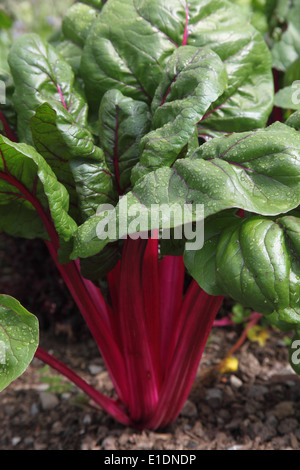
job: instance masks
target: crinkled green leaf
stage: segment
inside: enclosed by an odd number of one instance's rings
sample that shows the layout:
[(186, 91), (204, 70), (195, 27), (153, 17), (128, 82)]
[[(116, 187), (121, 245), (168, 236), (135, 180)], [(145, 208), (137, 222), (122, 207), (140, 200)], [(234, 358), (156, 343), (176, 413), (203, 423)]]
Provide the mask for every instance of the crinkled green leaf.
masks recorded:
[(8, 63), (7, 58), (11, 45), (12, 40), (10, 32), (5, 30), (1, 30), (1, 26), (0, 29), (0, 76), (6, 76), (10, 74), (10, 71)]
[[(231, 207), (239, 207), (249, 211), (266, 215), (274, 215), (290, 210), (299, 204), (300, 150), (300, 141), (299, 134), (293, 129), (281, 123), (276, 123), (266, 128), (251, 132), (239, 133), (220, 138), (215, 138), (201, 146), (190, 159), (182, 160), (176, 163), (176, 168), (186, 181), (192, 181), (188, 188), (188, 199), (198, 200), (197, 191), (203, 191), (203, 201), (206, 205), (206, 211), (209, 216), (212, 209), (222, 210), (228, 208), (229, 201), (231, 201)], [(222, 205), (226, 201), (227, 208)]]
[(29, 123), (30, 118), (32, 117), (39, 106), (45, 102), (49, 103), (58, 114), (67, 110), (79, 124), (86, 125), (87, 111), (87, 106), (84, 97), (75, 80), (74, 73), (71, 67), (56, 50), (55, 48), (36, 34), (25, 34), (15, 40), (9, 54), (8, 58), (14, 81), (15, 86), (14, 101), (15, 107), (18, 114), (18, 135), (20, 140), (32, 145), (32, 138)]
[(69, 206), (69, 196), (64, 186), (59, 182), (48, 164), (34, 148), (26, 144), (17, 144), (0, 135), (0, 231), (4, 231), (11, 235), (29, 238), (38, 237), (48, 239), (53, 226), (62, 243), (68, 241), (78, 226), (68, 214)]
[(149, 108), (145, 102), (137, 101), (125, 96), (118, 90), (110, 90), (104, 96), (101, 102), (99, 113), (99, 131), (100, 145), (104, 152), (107, 165), (110, 171), (114, 176), (117, 190), (121, 195), (131, 184), (131, 171), (133, 167), (139, 160), (139, 146), (141, 138), (150, 130), (150, 115)]
[[(100, 252), (110, 243), (128, 237), (136, 237), (138, 232), (147, 237), (149, 231), (159, 229), (167, 238), (166, 232), (173, 228), (181, 231), (181, 238), (185, 235), (182, 226), (189, 226), (193, 221), (203, 221), (203, 209), (185, 203), (179, 182), (179, 177), (177, 183), (168, 185), (171, 170), (166, 166), (154, 172), (149, 174), (139, 180), (134, 189), (122, 197), (116, 206), (104, 206), (102, 210), (82, 224), (74, 235), (74, 247), (71, 257), (75, 258), (79, 257), (84, 258), (95, 255)], [(150, 191), (145, 188), (148, 187)]]
[(299, 58), (300, 54), (300, 6), (299, 2), (295, 2), (293, 6), (288, 9), (286, 16), (286, 20), (287, 26), (284, 31), (279, 41), (275, 43), (271, 50), (273, 58), (273, 67), (279, 70), (284, 71), (294, 62)]
[(298, 110), (300, 110), (300, 81), (298, 81), (293, 85), (282, 88), (276, 93), (274, 102), (275, 106), (285, 109)]
[[(130, 207), (139, 207), (149, 213), (153, 204), (165, 205), (169, 208), (175, 205), (192, 207), (193, 213), (190, 221), (194, 220), (194, 213), (197, 217), (197, 204), (204, 206), (204, 218), (226, 209), (239, 208), (262, 215), (276, 215), (291, 210), (299, 205), (300, 201), (299, 181), (300, 177), (300, 136), (295, 130), (283, 124), (277, 123), (265, 129), (232, 135), (226, 137), (216, 138), (204, 144), (189, 158), (177, 160), (172, 168), (163, 167), (141, 178), (130, 193), (126, 194), (118, 204), (116, 213), (112, 212), (112, 220), (115, 216), (117, 221), (124, 217), (124, 213), (129, 214)], [(78, 255), (84, 257), (92, 255), (102, 250), (107, 243), (132, 232), (123, 227), (116, 235), (106, 240), (100, 239), (96, 230), (102, 215), (98, 214), (80, 227), (76, 234), (75, 248), (72, 256)], [(133, 218), (128, 217), (128, 227)], [(161, 228), (160, 221), (155, 228)], [(167, 219), (172, 228), (172, 220)]]
[(290, 125), (288, 126), (295, 128), (293, 129), (299, 130), (300, 128), (300, 111), (294, 111), (296, 112), (292, 113), (286, 121), (286, 125)]
[(286, 70), (283, 76), (282, 86), (288, 86), (292, 85), (295, 81), (300, 79), (300, 57), (290, 65)]
[(90, 217), (96, 214), (98, 207), (103, 204), (111, 204), (115, 205), (118, 197), (116, 192), (112, 175), (108, 170), (103, 151), (98, 147), (94, 146), (94, 151), (74, 157), (70, 162), (76, 185), (80, 208), (84, 218)]
[(97, 10), (101, 10), (104, 5), (105, 4), (107, 0), (85, 0), (84, 3), (93, 7), (97, 9)]
[[(300, 286), (299, 282), (300, 268), (299, 258), (300, 250), (300, 219), (290, 216), (286, 216), (273, 220), (257, 216), (253, 216), (226, 227), (220, 234), (216, 250), (216, 283), (220, 292), (231, 297), (243, 305), (248, 306), (263, 314), (271, 314), (275, 311), (281, 321), (295, 325), (299, 324), (300, 318)], [(197, 281), (202, 284), (202, 275), (200, 272)]]
[(82, 47), (79, 46), (70, 41), (65, 39), (58, 42), (58, 43), (54, 45), (57, 50), (63, 57), (66, 61), (72, 68), (75, 74), (78, 75), (80, 68), (81, 59), (82, 55)]
[(14, 380), (24, 373), (33, 358), (39, 342), (39, 328), (37, 318), (26, 310), (16, 299), (7, 295), (0, 295), (0, 392)]
[(211, 295), (219, 295), (220, 289), (217, 283), (216, 252), (220, 236), (223, 230), (229, 226), (232, 227), (240, 222), (240, 218), (231, 211), (222, 211), (221, 213), (208, 217), (205, 221), (204, 230), (205, 228), (204, 241), (204, 246), (199, 250), (184, 250), (184, 263), (189, 273), (201, 286), (205, 291)]
[(113, 88), (119, 89), (124, 95), (150, 103), (160, 82), (168, 59), (178, 46), (185, 45), (200, 47), (207, 46), (219, 55), (224, 63), (228, 76), (228, 88), (210, 108), (203, 118), (200, 128), (202, 135), (214, 135), (219, 132), (242, 131), (264, 126), (272, 109), (273, 95), (273, 85), (270, 54), (263, 38), (246, 20), (244, 14), (236, 7), (225, 0), (212, 1), (194, 0), (183, 1), (179, 0), (142, 0), (110, 0), (105, 5), (100, 15), (93, 25), (85, 43), (81, 66), (81, 75), (84, 80), (90, 108), (98, 110), (100, 102), (105, 92)]
[[(16, 126), (16, 113), (12, 101), (12, 95), (14, 91), (14, 85), (12, 79), (10, 70), (7, 58), (9, 51), (11, 47), (12, 40), (12, 36), (9, 30), (2, 29), (0, 24), (0, 101), (1, 111), (5, 116), (7, 122), (11, 129), (14, 129)], [(0, 133), (6, 135), (2, 122), (0, 120)]]
[(35, 114), (30, 120), (30, 125), (34, 144), (39, 153), (43, 156), (56, 175), (59, 181), (63, 183), (67, 190), (70, 198), (70, 212), (71, 216), (79, 221), (78, 200), (74, 178), (70, 166), (70, 159), (72, 156), (72, 149), (69, 148), (64, 140), (63, 136), (60, 132), (57, 125), (57, 116), (55, 112), (48, 103), (44, 103), (37, 110)]
[(234, 4), (238, 6), (244, 13), (246, 17), (257, 30), (264, 34), (268, 32), (268, 23), (266, 15), (266, 0), (231, 0)]
[(77, 76), (79, 73), (83, 47), (85, 41), (88, 33), (94, 21), (97, 17), (103, 5), (103, 1), (96, 1), (77, 2), (70, 6), (65, 13), (62, 21), (61, 36), (53, 41), (53, 45), (57, 50), (71, 66)]
[(72, 5), (66, 12), (63, 18), (62, 25), (62, 31), (65, 37), (74, 43), (82, 47), (84, 44), (89, 31), (94, 21), (98, 15), (98, 11), (91, 6), (84, 4), (86, 3), (77, 2)]
[(227, 295), (243, 305), (267, 315), (268, 320), (282, 330), (291, 329), (300, 322), (300, 289), (299, 285), (300, 265), (300, 218), (289, 215), (273, 219), (257, 216), (241, 218), (229, 212), (206, 219), (205, 228), (205, 242), (202, 250), (191, 252), (186, 251), (184, 255), (184, 261), (189, 273), (208, 294), (215, 295)]
[(95, 213), (99, 204), (113, 201), (116, 196), (114, 188), (114, 181), (105, 162), (103, 151), (95, 145), (93, 137), (88, 128), (80, 126), (69, 112), (65, 110), (58, 114), (51, 108), (49, 104), (45, 103), (37, 110), (35, 115), (31, 118), (30, 123), (34, 143), (37, 149), (50, 165), (57, 177), (66, 187), (70, 196), (70, 213), (79, 223)]
[(162, 166), (171, 166), (181, 152), (187, 145), (194, 131), (195, 127), (209, 107), (223, 92), (227, 85), (227, 74), (223, 64), (218, 55), (207, 48), (198, 48), (191, 46), (181, 46), (174, 51), (167, 64), (154, 96), (151, 107), (153, 118), (152, 126), (153, 130), (142, 139), (140, 149), (141, 154), (140, 161), (132, 175), (133, 182), (146, 173), (154, 170)]

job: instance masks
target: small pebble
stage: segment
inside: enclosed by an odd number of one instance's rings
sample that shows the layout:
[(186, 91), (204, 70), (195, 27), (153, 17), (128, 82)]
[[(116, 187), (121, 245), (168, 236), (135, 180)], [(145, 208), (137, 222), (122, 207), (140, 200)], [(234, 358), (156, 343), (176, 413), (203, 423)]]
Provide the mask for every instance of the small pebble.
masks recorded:
[(263, 396), (268, 393), (268, 388), (262, 385), (257, 384), (253, 384), (248, 390), (247, 395), (248, 398), (252, 398), (257, 400), (261, 400), (265, 397)]
[(285, 401), (283, 401), (279, 403), (273, 408), (272, 413), (277, 419), (281, 420), (289, 416), (293, 416), (295, 411), (293, 402)]
[(239, 388), (243, 385), (243, 384), (242, 380), (237, 377), (238, 376), (232, 375), (230, 377), (230, 382), (231, 386), (238, 389)]
[(92, 375), (96, 375), (102, 372), (103, 371), (103, 367), (95, 364), (92, 364), (88, 366), (89, 371)]
[(53, 394), (48, 392), (41, 392), (40, 395), (41, 404), (42, 408), (44, 411), (53, 409), (58, 405), (59, 401), (56, 395)]
[(209, 406), (213, 408), (215, 408), (219, 406), (222, 400), (223, 395), (221, 390), (217, 388), (210, 388), (212, 389), (208, 389), (206, 395), (206, 400)]
[(30, 414), (33, 416), (35, 416), (39, 413), (39, 409), (37, 404), (35, 403), (34, 402), (31, 406), (30, 410)]
[(191, 401), (189, 400), (187, 400), (184, 405), (181, 411), (181, 415), (185, 417), (192, 417), (197, 416), (198, 412), (196, 405)]
[(11, 440), (12, 445), (14, 446), (18, 445), (21, 441), (21, 437), (17, 436), (15, 438), (14, 436)]

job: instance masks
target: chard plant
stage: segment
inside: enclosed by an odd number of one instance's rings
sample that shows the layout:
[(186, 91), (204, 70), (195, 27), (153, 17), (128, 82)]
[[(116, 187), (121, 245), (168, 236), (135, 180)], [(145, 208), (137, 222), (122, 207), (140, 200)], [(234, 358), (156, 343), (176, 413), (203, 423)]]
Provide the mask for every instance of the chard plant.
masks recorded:
[[(59, 359), (40, 348), (38, 320), (17, 301), (3, 292), (0, 297), (0, 389), (5, 388), (24, 371), (35, 356), (69, 378), (99, 406), (121, 423), (141, 429), (160, 429), (176, 420), (190, 392), (209, 333), (225, 296), (258, 312), (280, 329), (294, 331), (297, 339), (300, 316), (300, 218), (300, 123), (293, 84), (298, 72), (300, 42), (292, 43), (296, 13), (285, 12), (284, 34), (277, 35), (282, 25), (275, 2), (264, 12), (255, 10), (257, 22), (249, 20), (249, 12), (226, 0), (88, 0), (74, 3), (65, 13), (60, 30), (47, 41), (34, 32), (12, 40), (2, 20), (0, 76), (7, 92), (0, 113), (0, 231), (14, 237), (43, 239), (95, 340), (114, 385), (116, 398), (107, 397), (92, 387)], [(188, 219), (177, 219), (172, 213), (173, 207), (188, 208)], [(197, 228), (204, 224), (203, 243), (197, 244)], [(165, 209), (156, 213), (153, 221), (153, 207)], [(288, 53), (291, 63), (282, 62)]]

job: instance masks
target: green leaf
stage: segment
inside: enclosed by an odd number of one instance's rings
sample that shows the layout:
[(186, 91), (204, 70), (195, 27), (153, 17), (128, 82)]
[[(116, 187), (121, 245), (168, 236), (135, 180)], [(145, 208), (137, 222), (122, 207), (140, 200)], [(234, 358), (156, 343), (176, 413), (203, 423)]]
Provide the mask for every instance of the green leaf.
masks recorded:
[(11, 17), (4, 11), (1, 8), (0, 10), (0, 29), (7, 29), (11, 28), (13, 22)]
[(11, 36), (9, 32), (0, 28), (0, 75), (6, 76), (10, 75), (10, 71), (8, 63), (7, 58), (11, 45), (12, 40)]
[(105, 92), (113, 88), (120, 90), (124, 95), (150, 103), (161, 80), (168, 59), (177, 48), (185, 44), (196, 47), (208, 47), (218, 54), (225, 66), (228, 76), (228, 88), (206, 113), (201, 122), (200, 130), (203, 135), (215, 135), (221, 132), (243, 131), (264, 126), (272, 109), (273, 97), (273, 82), (271, 70), (271, 56), (263, 37), (246, 20), (243, 12), (226, 0), (200, 0), (189, 0), (185, 2), (178, 0), (154, 0), (111, 0), (105, 4), (101, 13), (93, 25), (84, 46), (81, 69), (90, 108), (97, 111), (101, 100)]
[(268, 32), (268, 24), (265, 9), (266, 5), (266, 1), (262, 0), (230, 0), (241, 9), (242, 9), (246, 17), (257, 30), (264, 34)]
[(227, 74), (221, 60), (214, 52), (207, 48), (196, 48), (192, 46), (183, 46), (176, 49), (168, 61), (160, 82), (154, 96), (151, 107), (153, 118), (152, 126), (154, 130), (142, 138), (140, 149), (141, 155), (140, 162), (134, 170), (132, 176), (133, 182), (143, 175), (162, 166), (171, 166), (181, 152), (187, 145), (194, 132), (195, 127), (209, 107), (225, 90), (227, 83)]
[(281, 89), (276, 93), (274, 102), (275, 106), (285, 109), (298, 110), (300, 110), (300, 82), (298, 79), (293, 85), (285, 87)]
[(72, 157), (72, 153), (59, 130), (57, 123), (57, 114), (48, 103), (45, 103), (39, 107), (34, 115), (30, 120), (30, 127), (32, 132), (32, 136), (35, 147), (51, 167), (60, 182), (63, 183), (67, 190), (70, 198), (70, 215), (74, 218), (79, 221), (80, 217), (78, 210), (78, 198), (74, 178), (70, 166), (70, 158)]
[(84, 44), (89, 31), (91, 28), (94, 21), (98, 15), (98, 11), (93, 7), (80, 2), (77, 2), (70, 7), (66, 12), (63, 18), (62, 25), (62, 31), (65, 37), (74, 43), (82, 47)]
[(99, 281), (103, 278), (115, 267), (121, 256), (121, 248), (118, 243), (110, 243), (99, 253), (94, 256), (87, 258), (80, 259), (80, 263), (81, 273), (83, 277), (92, 281), (95, 282)]
[(39, 330), (37, 318), (26, 310), (17, 300), (7, 295), (0, 295), (0, 387), (0, 392), (22, 374), (27, 368), (33, 358), (39, 342)]
[(286, 70), (283, 77), (283, 86), (288, 86), (293, 84), (293, 82), (300, 79), (300, 58), (299, 58), (289, 66)]
[(296, 2), (292, 7), (288, 9), (288, 13), (286, 15), (286, 20), (287, 26), (279, 41), (272, 47), (273, 67), (281, 71), (285, 71), (289, 66), (299, 58), (300, 54), (300, 4)]
[(59, 52), (64, 59), (72, 68), (75, 74), (78, 75), (79, 73), (82, 54), (82, 48), (76, 44), (75, 44), (69, 40), (62, 40), (55, 44), (55, 49)]
[[(228, 219), (226, 228), (226, 219), (221, 220), (223, 227), (217, 225), (213, 239), (210, 235), (214, 225), (213, 217), (208, 228), (209, 234), (202, 250), (195, 254), (185, 253), (185, 261), (188, 271), (207, 292), (213, 295), (227, 295), (244, 306), (249, 307), (267, 316), (269, 320), (282, 328), (288, 325), (291, 329), (300, 322), (300, 261), (300, 219), (287, 215), (274, 220), (258, 216), (254, 216), (243, 219)], [(204, 268), (201, 264), (203, 260), (206, 264)]]
[(88, 33), (91, 28), (94, 21), (96, 19), (104, 3), (100, 0), (96, 0), (88, 2), (76, 2), (68, 8), (63, 17), (60, 37), (54, 39), (52, 43), (57, 50), (71, 66), (75, 74), (79, 74), (81, 60), (84, 44)]
[(131, 171), (133, 167), (139, 160), (139, 146), (141, 138), (150, 130), (150, 114), (148, 105), (141, 101), (137, 101), (125, 96), (118, 90), (110, 90), (104, 96), (101, 102), (99, 113), (99, 131), (100, 145), (104, 152), (107, 165), (110, 171), (114, 176), (117, 190), (121, 195), (131, 184)]
[(288, 126), (295, 128), (293, 129), (299, 130), (300, 128), (300, 111), (296, 111), (290, 115), (286, 121), (286, 125), (290, 125)]
[(229, 211), (224, 211), (219, 214), (208, 217), (205, 221), (204, 227), (205, 231), (204, 238), (204, 246), (199, 250), (185, 250), (183, 255), (184, 257), (184, 263), (189, 273), (201, 286), (205, 291), (211, 295), (219, 295), (220, 289), (217, 282), (216, 253), (220, 235), (225, 228), (229, 226), (234, 226), (240, 223), (240, 218), (231, 210)]
[[(267, 215), (275, 215), (295, 208), (299, 203), (300, 138), (298, 133), (293, 129), (281, 123), (275, 123), (267, 128), (251, 132), (239, 133), (220, 138), (213, 139), (200, 147), (190, 159), (180, 160), (174, 166), (179, 171), (189, 188), (189, 199), (196, 201), (201, 200), (206, 206), (206, 215), (232, 207), (239, 207), (251, 212)], [(196, 194), (199, 190), (203, 192), (202, 196)], [(193, 173), (198, 175), (197, 182)]]
[(113, 179), (106, 164), (102, 149), (96, 146), (91, 132), (77, 123), (73, 116), (65, 110), (58, 114), (46, 103), (38, 108), (35, 115), (31, 118), (30, 123), (34, 144), (37, 149), (54, 171), (59, 181), (64, 184), (70, 196), (70, 214), (77, 222), (81, 222), (96, 212), (98, 205), (107, 202), (112, 202), (116, 197)]
[(299, 296), (299, 282), (300, 266), (299, 262), (300, 220), (294, 217), (286, 216), (274, 221), (258, 217), (254, 217), (240, 223), (240, 226), (232, 229), (226, 229), (221, 235), (218, 246), (216, 260), (218, 284), (238, 301), (244, 305), (250, 306), (261, 313), (270, 314), (276, 311), (280, 320), (294, 325), (298, 324), (300, 319)]
[(93, 7), (98, 10), (101, 10), (104, 5), (105, 4), (107, 0), (85, 0), (84, 3)]
[[(168, 210), (174, 206), (192, 208), (189, 222), (198, 221), (197, 205), (203, 206), (205, 218), (227, 209), (239, 208), (262, 215), (271, 216), (289, 211), (297, 207), (300, 202), (299, 180), (300, 176), (300, 136), (295, 130), (283, 124), (277, 123), (265, 129), (232, 135), (226, 137), (216, 138), (202, 145), (191, 157), (178, 160), (174, 163), (173, 168), (163, 167), (142, 177), (136, 184), (132, 191), (123, 196), (116, 209), (111, 211), (111, 224), (116, 220), (118, 229), (120, 220), (130, 213), (130, 208), (143, 211), (146, 219), (151, 216), (152, 205), (165, 206), (167, 214), (165, 222), (171, 228), (175, 226), (173, 220), (168, 217)], [(73, 256), (87, 257), (100, 252), (108, 242), (135, 232), (133, 222), (135, 214), (128, 218), (125, 225), (111, 237), (99, 240), (98, 225), (106, 215), (97, 214), (81, 226), (76, 233)], [(161, 228), (163, 217), (157, 221), (155, 228)]]
[(54, 47), (35, 34), (26, 34), (16, 39), (10, 51), (8, 59), (15, 85), (14, 102), (16, 110), (18, 114), (18, 135), (20, 140), (32, 145), (32, 138), (29, 123), (30, 119), (41, 104), (47, 101), (57, 113), (63, 113), (67, 110), (79, 124), (86, 125), (87, 113), (87, 106), (84, 97), (75, 80), (73, 71), (71, 67), (55, 49)]
[(0, 231), (4, 231), (10, 235), (31, 238), (39, 237), (49, 239), (57, 233), (61, 243), (69, 241), (77, 226), (73, 219), (68, 215), (69, 205), (69, 196), (64, 186), (58, 182), (54, 172), (38, 152), (32, 147), (26, 144), (17, 144), (0, 135)]
[(111, 204), (115, 205), (118, 197), (115, 188), (115, 184), (113, 176), (108, 170), (103, 151), (98, 147), (91, 144), (91, 148), (87, 147), (81, 154), (72, 157), (70, 164), (75, 181), (77, 193), (79, 200), (79, 204), (84, 220), (96, 214), (99, 206), (103, 204)]

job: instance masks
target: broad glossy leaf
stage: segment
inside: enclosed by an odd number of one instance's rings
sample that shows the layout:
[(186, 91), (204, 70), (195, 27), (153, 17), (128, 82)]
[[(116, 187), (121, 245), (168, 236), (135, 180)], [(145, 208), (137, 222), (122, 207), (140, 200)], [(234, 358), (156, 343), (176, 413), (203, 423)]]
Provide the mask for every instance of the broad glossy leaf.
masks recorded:
[(84, 220), (96, 214), (98, 207), (103, 204), (110, 204), (115, 205), (118, 198), (117, 192), (116, 192), (113, 178), (107, 167), (103, 151), (98, 147), (93, 144), (92, 151), (73, 157), (70, 163), (75, 181), (77, 193), (79, 200), (79, 204)]
[(29, 121), (39, 106), (45, 102), (49, 103), (58, 114), (67, 110), (79, 124), (86, 125), (87, 111), (87, 106), (84, 97), (75, 80), (73, 71), (71, 67), (56, 50), (55, 48), (36, 34), (26, 34), (16, 39), (10, 51), (8, 59), (15, 85), (14, 102), (18, 115), (18, 134), (21, 141), (31, 144), (32, 140)]
[(57, 43), (54, 44), (54, 45), (56, 49), (63, 57), (66, 61), (72, 68), (75, 74), (78, 75), (79, 73), (82, 54), (82, 47), (79, 46), (70, 41), (65, 39), (66, 40), (61, 40)]
[(39, 328), (37, 318), (26, 310), (17, 300), (7, 295), (0, 295), (0, 387), (0, 392), (14, 380), (24, 373), (33, 358), (39, 342)]
[[(265, 129), (213, 139), (203, 145), (189, 158), (177, 160), (172, 168), (163, 167), (141, 178), (130, 193), (126, 194), (118, 204), (116, 213), (112, 212), (112, 216), (119, 220), (129, 213), (131, 207), (139, 207), (149, 213), (153, 205), (164, 205), (168, 208), (177, 205), (181, 207), (190, 206), (193, 210), (190, 221), (197, 220), (193, 218), (197, 214), (197, 204), (204, 206), (204, 218), (210, 216), (226, 209), (241, 208), (247, 211), (269, 216), (286, 212), (298, 206), (300, 202), (299, 180), (300, 176), (300, 136), (295, 130), (283, 124), (277, 123)], [(101, 251), (108, 242), (130, 233), (129, 229), (126, 233), (126, 227), (108, 240), (100, 240), (96, 230), (102, 215), (98, 215), (81, 226), (77, 232), (74, 252), (84, 257)], [(166, 221), (172, 227), (172, 222), (167, 216)], [(155, 228), (160, 228), (160, 220)], [(128, 227), (131, 220), (129, 216)]]
[(212, 295), (219, 295), (220, 289), (217, 283), (216, 252), (220, 236), (223, 230), (229, 226), (232, 227), (240, 223), (240, 218), (231, 210), (229, 211), (223, 211), (219, 214), (209, 217), (205, 220), (204, 229), (204, 246), (199, 250), (185, 250), (183, 255), (184, 257), (184, 263), (189, 273), (199, 284), (206, 292)]
[(218, 55), (207, 48), (198, 48), (191, 46), (181, 46), (174, 51), (167, 64), (153, 99), (151, 109), (153, 117), (152, 127), (153, 131), (149, 133), (142, 139), (140, 149), (141, 154), (140, 161), (132, 175), (133, 182), (146, 173), (154, 170), (162, 166), (171, 166), (179, 155), (187, 145), (194, 131), (195, 127), (209, 107), (223, 92), (227, 85), (227, 74), (223, 64)]
[(285, 109), (298, 110), (300, 110), (300, 81), (298, 81), (293, 85), (282, 88), (276, 93), (274, 101), (275, 106)]
[(266, 15), (266, 0), (231, 0), (234, 4), (238, 6), (244, 13), (249, 22), (259, 31), (263, 34), (268, 33), (268, 23)]
[(100, 11), (101, 11), (102, 7), (103, 7), (107, 0), (85, 0), (84, 3), (91, 6)]
[(72, 5), (66, 12), (63, 18), (62, 25), (62, 31), (65, 37), (82, 48), (84, 44), (89, 31), (94, 21), (98, 15), (98, 11), (93, 7), (81, 2), (77, 2)]
[[(10, 31), (3, 29), (1, 31), (1, 24), (0, 26), (0, 101), (1, 111), (5, 117), (5, 119), (10, 127), (10, 129), (15, 129), (16, 125), (16, 113), (12, 101), (12, 95), (14, 91), (14, 87), (7, 58), (10, 48), (11, 48), (12, 38)], [(0, 133), (6, 135), (5, 127), (0, 120)]]
[(110, 171), (114, 176), (117, 190), (121, 195), (131, 184), (131, 171), (133, 167), (139, 160), (139, 146), (141, 138), (150, 130), (150, 113), (148, 105), (141, 101), (137, 101), (125, 96), (119, 90), (110, 90), (104, 96), (101, 102), (99, 113), (99, 131), (100, 145), (104, 152), (107, 165)]
[(294, 325), (299, 324), (300, 316), (300, 265), (299, 261), (300, 247), (300, 219), (290, 216), (286, 216), (273, 220), (256, 216), (243, 220), (236, 226), (226, 228), (220, 235), (216, 255), (217, 282), (220, 289), (228, 295), (244, 305), (250, 306), (260, 313), (271, 314), (276, 311), (280, 320)]
[(30, 120), (30, 125), (34, 146), (45, 159), (56, 175), (59, 181), (63, 183), (67, 190), (70, 198), (70, 213), (72, 217), (79, 221), (78, 198), (74, 178), (70, 166), (70, 159), (72, 156), (72, 148), (68, 147), (57, 125), (57, 114), (47, 102), (39, 107), (34, 115)]
[(0, 26), (0, 75), (2, 76), (6, 76), (10, 74), (10, 71), (9, 66), (7, 61), (7, 57), (10, 49), (12, 40), (11, 36), (9, 32), (5, 30), (1, 30), (1, 24)]
[(47, 102), (38, 108), (35, 115), (31, 118), (30, 123), (34, 144), (38, 150), (52, 168), (60, 182), (65, 185), (70, 196), (70, 213), (77, 221), (81, 222), (96, 212), (98, 205), (107, 202), (112, 202), (116, 196), (114, 188), (114, 183), (105, 161), (103, 151), (95, 145), (93, 137), (89, 129), (79, 125), (70, 113), (64, 110), (57, 114)]
[(288, 126), (295, 128), (293, 129), (299, 130), (300, 128), (300, 111), (295, 111), (297, 112), (292, 113), (286, 121), (286, 125), (290, 125)]
[(15, 236), (20, 236), (28, 238), (39, 237), (47, 239), (54, 237), (56, 231), (62, 244), (67, 242), (71, 237), (77, 226), (73, 219), (68, 215), (69, 205), (69, 196), (64, 186), (59, 182), (48, 164), (34, 148), (26, 144), (17, 144), (0, 135), (0, 230)]
[(113, 87), (119, 89), (124, 95), (150, 103), (159, 84), (168, 59), (178, 46), (187, 45), (198, 47), (207, 46), (219, 55), (225, 65), (228, 76), (228, 88), (210, 108), (201, 122), (201, 134), (206, 135), (214, 135), (219, 132), (242, 131), (264, 126), (272, 109), (273, 91), (270, 54), (262, 36), (246, 20), (243, 12), (226, 0), (210, 1), (198, 0), (154, 0), (110, 0), (105, 5), (100, 15), (93, 25), (85, 43), (81, 67), (81, 74), (84, 80), (89, 103), (92, 109), (97, 110), (104, 93)]
[(77, 2), (68, 8), (63, 18), (61, 32), (61, 37), (53, 43), (55, 47), (58, 51), (71, 66), (77, 76), (79, 73), (83, 47), (85, 41), (88, 33), (94, 21), (97, 17), (104, 2), (95, 0), (94, 2)]
[[(231, 207), (239, 207), (251, 212), (267, 215), (273, 215), (290, 210), (299, 204), (300, 150), (300, 143), (299, 134), (289, 127), (280, 123), (275, 123), (267, 128), (250, 132), (233, 134), (226, 137), (213, 139), (200, 147), (190, 159), (181, 160), (176, 167), (181, 174), (185, 173), (192, 183), (189, 187), (189, 197), (198, 200), (197, 193), (193, 193), (193, 188), (203, 190), (203, 199), (206, 206), (207, 215), (210, 215), (210, 208), (221, 206), (219, 210), (226, 209), (221, 201), (232, 202)], [(193, 176), (193, 172), (199, 175), (198, 180)]]
[(184, 261), (189, 273), (208, 294), (215, 295), (227, 295), (243, 305), (266, 315), (270, 322), (283, 330), (291, 329), (300, 322), (300, 257), (300, 219), (289, 215), (273, 219), (256, 216), (247, 217), (242, 219), (229, 213), (207, 219), (205, 226), (205, 242), (203, 248), (196, 252), (185, 252)]
[(273, 66), (279, 70), (284, 71), (299, 58), (300, 54), (300, 4), (296, 2), (288, 11), (286, 15), (286, 20), (287, 26), (284, 31), (280, 39), (272, 48)]
[(300, 79), (300, 56), (296, 61), (291, 64), (286, 70), (283, 76), (283, 79), (282, 86), (286, 87), (292, 85), (295, 81)]

